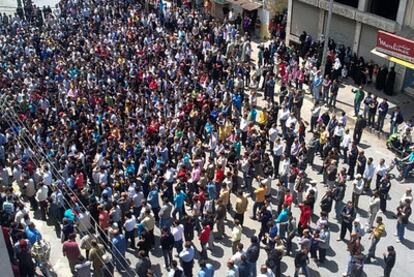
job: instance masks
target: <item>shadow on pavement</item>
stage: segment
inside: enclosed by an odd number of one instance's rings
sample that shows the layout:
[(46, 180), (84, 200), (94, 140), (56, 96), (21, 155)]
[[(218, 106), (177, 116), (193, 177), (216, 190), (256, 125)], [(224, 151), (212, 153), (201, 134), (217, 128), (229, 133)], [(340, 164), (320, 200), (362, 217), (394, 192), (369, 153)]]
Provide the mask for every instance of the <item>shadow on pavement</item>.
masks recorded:
[(414, 242), (406, 239), (404, 239), (401, 243), (405, 246), (411, 250), (414, 250)]
[(319, 267), (325, 268), (330, 271), (330, 272), (335, 273), (339, 271), (338, 264), (333, 260), (326, 260), (325, 262), (319, 265)]
[(224, 255), (224, 251), (221, 247), (216, 244), (216, 246), (215, 244), (211, 251), (211, 256), (219, 258), (222, 258)]
[(243, 226), (243, 228), (242, 233), (248, 237), (252, 237), (254, 234), (255, 236), (256, 230), (248, 228), (249, 227)]
[(326, 255), (329, 257), (333, 257), (336, 256), (336, 252), (330, 247), (327, 251)]

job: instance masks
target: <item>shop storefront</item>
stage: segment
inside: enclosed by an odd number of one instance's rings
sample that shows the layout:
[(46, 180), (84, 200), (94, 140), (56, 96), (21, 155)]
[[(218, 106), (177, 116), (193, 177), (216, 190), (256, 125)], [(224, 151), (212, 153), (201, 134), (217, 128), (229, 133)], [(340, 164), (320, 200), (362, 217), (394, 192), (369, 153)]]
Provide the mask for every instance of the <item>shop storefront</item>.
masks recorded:
[(393, 64), (398, 65), (402, 70), (402, 77), (399, 83), (396, 84), (396, 87), (402, 91), (414, 96), (414, 41), (394, 34), (382, 31), (378, 31), (377, 36), (377, 40), (376, 47), (372, 49), (371, 53), (385, 59), (389, 61)]

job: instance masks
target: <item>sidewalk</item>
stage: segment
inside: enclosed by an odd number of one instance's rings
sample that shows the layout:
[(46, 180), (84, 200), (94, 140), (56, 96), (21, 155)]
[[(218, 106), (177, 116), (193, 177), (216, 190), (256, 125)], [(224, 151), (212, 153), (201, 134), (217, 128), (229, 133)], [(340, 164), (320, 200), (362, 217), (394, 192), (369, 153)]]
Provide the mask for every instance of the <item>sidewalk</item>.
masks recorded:
[[(365, 128), (366, 131), (376, 134), (380, 138), (385, 140), (389, 134), (390, 128), (390, 120), (391, 114), (398, 105), (400, 107), (405, 121), (411, 120), (414, 116), (414, 98), (401, 92), (395, 92), (394, 96), (389, 96), (382, 92), (375, 89), (375, 85), (371, 84), (364, 87), (364, 91), (367, 93), (371, 93), (378, 97), (378, 102), (381, 102), (384, 97), (388, 99), (389, 108), (387, 117), (386, 117), (383, 129), (384, 133), (378, 133), (369, 128)], [(335, 112), (338, 114), (345, 111), (348, 121), (348, 127), (353, 129), (356, 119), (354, 116), (354, 94), (351, 90), (359, 88), (354, 84), (353, 79), (349, 78), (340, 84), (340, 88), (338, 94), (336, 108)], [(271, 41), (254, 42), (252, 42), (253, 49), (251, 58), (257, 64), (257, 48), (259, 44), (267, 45)], [(308, 86), (305, 85), (305, 99), (313, 101), (313, 98), (309, 90)], [(277, 83), (276, 88), (276, 92), (280, 91), (280, 87)], [(362, 103), (361, 110), (363, 111), (364, 106)]]
[[(376, 90), (374, 85), (366, 85), (364, 88), (365, 93), (371, 93), (378, 97), (378, 102), (381, 102), (385, 97), (388, 100), (389, 106), (388, 114), (386, 118), (383, 130), (384, 132), (377, 135), (384, 139), (389, 135), (391, 114), (395, 109), (398, 105), (400, 107), (405, 121), (411, 120), (414, 116), (414, 110), (412, 107), (414, 100), (412, 97), (399, 92), (392, 96), (387, 95), (380, 91)], [(345, 112), (350, 123), (355, 124), (355, 119), (357, 118), (353, 117), (354, 111), (354, 93), (351, 91), (358, 88), (354, 84), (352, 79), (348, 78), (347, 80), (340, 85), (340, 88), (338, 93), (336, 109), (337, 112)], [(369, 128), (364, 129), (373, 133), (377, 133)], [(362, 103), (361, 110), (363, 110), (364, 106)], [(311, 95), (307, 95), (308, 97), (312, 97)]]

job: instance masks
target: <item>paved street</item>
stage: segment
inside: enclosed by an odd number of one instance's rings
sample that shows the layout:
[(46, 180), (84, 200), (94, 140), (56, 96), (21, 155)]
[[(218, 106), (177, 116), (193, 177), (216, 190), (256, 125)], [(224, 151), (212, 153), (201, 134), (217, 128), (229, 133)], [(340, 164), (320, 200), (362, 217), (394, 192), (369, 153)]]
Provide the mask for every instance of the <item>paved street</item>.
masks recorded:
[[(388, 208), (390, 212), (383, 215), (387, 232), (387, 236), (381, 239), (378, 245), (376, 255), (381, 258), (387, 246), (392, 245), (396, 248), (397, 260), (391, 276), (411, 276), (411, 270), (410, 263), (414, 261), (413, 251), (414, 247), (414, 224), (410, 223), (406, 232), (406, 241), (402, 244), (396, 244), (394, 235), (396, 227), (396, 221), (394, 213), (400, 198), (407, 187), (413, 187), (413, 183), (400, 184), (397, 180), (393, 180), (388, 203)], [(327, 262), (319, 268), (314, 262), (310, 262), (311, 276), (342, 276), (347, 264), (348, 256), (345, 243), (336, 241), (339, 235), (338, 221), (331, 219), (331, 248), (328, 252)], [(66, 259), (62, 254), (60, 241), (51, 227), (46, 226), (43, 222), (35, 221), (46, 239), (52, 243), (51, 263), (58, 276), (69, 276), (69, 270)], [(385, 148), (385, 142), (375, 134), (364, 132), (360, 147), (364, 149), (367, 157), (373, 157), (375, 165), (380, 158), (384, 158), (388, 164), (395, 156)], [(227, 270), (226, 263), (231, 256), (231, 242), (228, 238), (216, 243), (213, 250), (209, 254), (210, 260), (215, 267), (217, 276), (223, 276)], [(258, 233), (261, 224), (249, 218), (253, 204), (250, 201), (248, 214), (246, 214), (245, 227), (243, 231), (242, 243), (248, 248), (250, 236)], [(151, 259), (155, 272), (168, 276), (164, 268), (160, 248), (152, 252)], [(366, 265), (364, 270), (367, 276), (382, 276), (382, 259), (378, 259), (372, 264)], [(321, 185), (322, 175), (318, 175), (316, 171), (308, 169), (307, 172), (312, 181), (317, 183), (318, 193), (317, 204), (325, 192), (325, 188)], [(282, 268), (283, 276), (293, 276), (294, 271), (293, 258), (284, 256), (282, 260)], [(360, 200), (360, 209), (358, 215), (361, 219), (362, 224), (366, 223), (368, 215), (367, 211), (369, 196), (362, 196)], [(302, 115), (308, 122), (310, 119), (310, 110), (312, 103), (306, 98), (302, 110)], [(259, 259), (258, 266), (265, 262), (266, 254), (262, 248)], [(366, 252), (370, 244), (367, 234), (362, 240)], [(127, 256), (133, 266), (135, 266), (134, 253), (129, 252)], [(348, 187), (345, 200), (350, 200), (352, 188)], [(231, 236), (231, 228), (226, 224), (226, 235)], [(299, 215), (298, 208), (293, 208), (294, 215), (297, 219)], [(319, 214), (320, 209), (318, 203), (315, 207), (315, 214)], [(321, 159), (315, 158), (316, 165), (321, 165)], [(194, 245), (200, 249), (197, 238)], [(159, 234), (158, 227), (155, 235)], [(259, 105), (264, 105), (262, 100)], [(348, 123), (351, 128), (353, 123)], [(199, 268), (197, 262), (195, 268)]]

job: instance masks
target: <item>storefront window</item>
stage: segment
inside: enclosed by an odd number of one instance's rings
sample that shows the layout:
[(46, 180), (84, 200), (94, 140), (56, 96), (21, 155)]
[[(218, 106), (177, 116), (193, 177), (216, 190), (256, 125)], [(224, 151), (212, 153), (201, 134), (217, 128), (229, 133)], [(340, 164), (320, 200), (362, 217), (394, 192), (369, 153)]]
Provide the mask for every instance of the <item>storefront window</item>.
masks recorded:
[(369, 11), (374, 14), (384, 17), (391, 20), (395, 20), (397, 15), (400, 0), (389, 0), (385, 1), (381, 0), (371, 0), (370, 10)]

